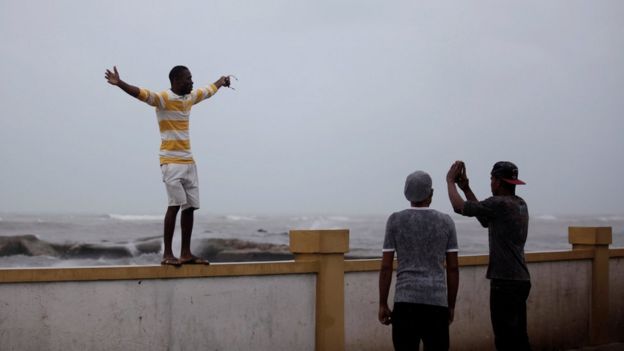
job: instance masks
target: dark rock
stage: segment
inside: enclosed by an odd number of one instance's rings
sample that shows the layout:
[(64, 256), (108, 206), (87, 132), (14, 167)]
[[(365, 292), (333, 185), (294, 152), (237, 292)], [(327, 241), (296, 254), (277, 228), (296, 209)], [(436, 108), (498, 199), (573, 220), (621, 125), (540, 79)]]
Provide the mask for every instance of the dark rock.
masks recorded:
[(0, 256), (24, 255), (27, 256), (41, 256), (45, 255), (50, 256), (54, 256), (58, 254), (58, 251), (54, 245), (44, 241), (39, 240), (36, 236), (32, 235), (19, 235), (21, 236), (0, 237)]
[(142, 254), (151, 253), (159, 253), (161, 250), (162, 244), (162, 240), (160, 239), (156, 239), (158, 240), (154, 240), (136, 243), (135, 246), (137, 250), (138, 251)]

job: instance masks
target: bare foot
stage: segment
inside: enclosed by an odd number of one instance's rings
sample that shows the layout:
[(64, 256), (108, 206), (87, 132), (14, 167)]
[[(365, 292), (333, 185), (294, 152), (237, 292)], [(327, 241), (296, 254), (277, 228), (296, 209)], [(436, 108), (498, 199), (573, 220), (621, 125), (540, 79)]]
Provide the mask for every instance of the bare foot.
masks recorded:
[(179, 266), (182, 264), (180, 260), (174, 256), (170, 256), (166, 257), (163, 257), (163, 260), (161, 261), (161, 265), (166, 265)]
[(209, 261), (203, 259), (199, 257), (193, 255), (187, 258), (180, 258), (181, 264), (189, 264), (204, 265), (208, 265), (210, 264)]

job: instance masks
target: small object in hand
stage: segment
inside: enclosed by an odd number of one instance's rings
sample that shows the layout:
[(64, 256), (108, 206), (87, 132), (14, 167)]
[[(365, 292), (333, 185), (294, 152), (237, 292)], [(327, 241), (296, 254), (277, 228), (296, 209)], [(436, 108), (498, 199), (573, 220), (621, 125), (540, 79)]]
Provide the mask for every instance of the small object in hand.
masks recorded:
[(233, 75), (230, 75), (226, 77), (226, 80), (224, 86), (229, 88), (233, 90), (237, 90), (236, 89), (230, 86), (231, 82), (231, 78), (234, 78), (234, 80), (238, 81), (238, 79), (237, 77)]
[(465, 178), (465, 173), (466, 169), (465, 168), (465, 164), (462, 162), (458, 173), (455, 179), (455, 182), (458, 183), (465, 181), (466, 177)]

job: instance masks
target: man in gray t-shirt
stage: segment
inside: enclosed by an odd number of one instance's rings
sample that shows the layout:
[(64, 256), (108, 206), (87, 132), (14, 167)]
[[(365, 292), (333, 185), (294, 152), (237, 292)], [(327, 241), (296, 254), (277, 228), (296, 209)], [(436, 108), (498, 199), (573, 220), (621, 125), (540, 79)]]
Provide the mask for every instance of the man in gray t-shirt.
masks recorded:
[[(457, 161), (450, 169), (447, 175), (449, 197), (455, 211), (465, 216), (476, 217), (483, 226), (488, 228), (489, 248), (489, 263), (486, 277), (490, 280), (490, 312), (497, 350), (530, 350), (527, 329), (526, 301), (530, 291), (530, 277), (524, 257), (524, 247), (527, 237), (529, 216), (527, 206), (524, 200), (515, 194), (515, 186), (526, 184), (518, 178), (518, 169), (515, 164), (505, 161), (497, 162), (491, 172), (491, 189), (493, 196), (479, 202), (470, 188), (463, 162)], [(465, 194), (467, 201), (462, 199), (455, 186), (456, 182)]]
[[(450, 216), (430, 208), (433, 193), (431, 177), (426, 172), (416, 171), (407, 177), (405, 185), (405, 196), (411, 202), (411, 207), (405, 210), (393, 213), (388, 219), (383, 247), (382, 265), (379, 280), (380, 303), (379, 308), (379, 321), (386, 325), (392, 323), (393, 344), (396, 350), (411, 349), (417, 350), (422, 338), (425, 349), (446, 350), (449, 346), (449, 323), (453, 320), (455, 303), (458, 285), (457, 242), (455, 226)], [(395, 252), (398, 260), (393, 311), (388, 308), (387, 300), (392, 278), (393, 263)]]

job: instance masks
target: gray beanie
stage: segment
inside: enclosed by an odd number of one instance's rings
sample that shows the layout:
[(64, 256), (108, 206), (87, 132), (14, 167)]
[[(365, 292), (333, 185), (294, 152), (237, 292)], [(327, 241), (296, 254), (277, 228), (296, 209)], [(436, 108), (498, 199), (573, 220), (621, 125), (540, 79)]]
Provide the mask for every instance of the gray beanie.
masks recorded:
[(432, 187), (432, 180), (429, 174), (423, 171), (416, 171), (407, 176), (405, 183), (404, 194), (408, 201), (413, 202), (419, 202), (424, 200), (431, 195)]

